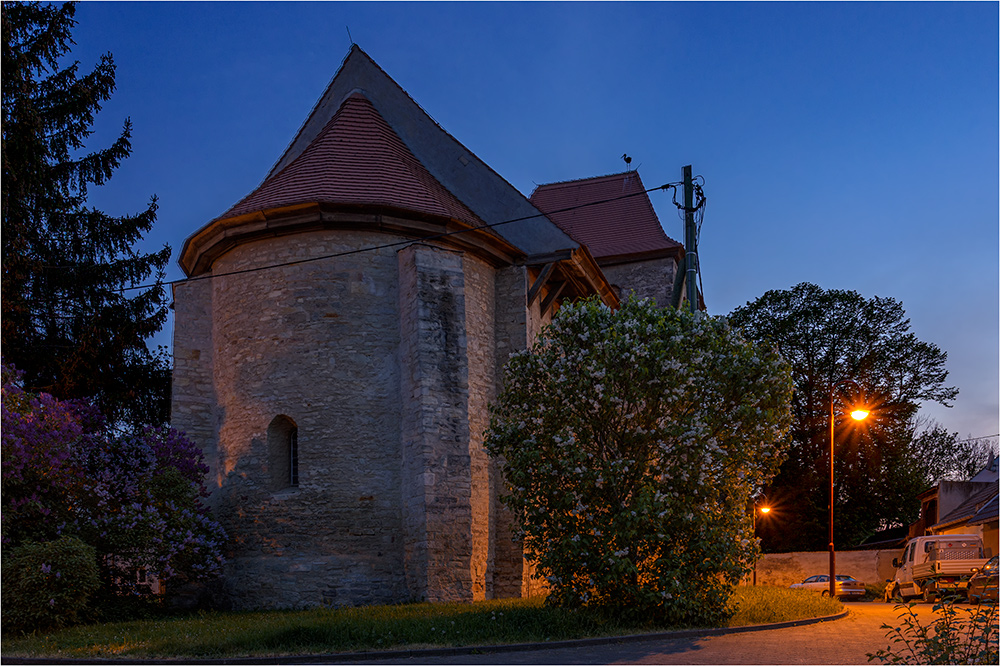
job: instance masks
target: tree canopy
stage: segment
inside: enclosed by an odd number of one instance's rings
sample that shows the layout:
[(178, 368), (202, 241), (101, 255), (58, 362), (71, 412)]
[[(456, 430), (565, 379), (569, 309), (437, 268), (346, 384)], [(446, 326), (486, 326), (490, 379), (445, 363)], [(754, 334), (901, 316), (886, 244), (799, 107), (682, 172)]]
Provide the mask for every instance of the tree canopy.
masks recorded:
[[(92, 72), (80, 75), (78, 62), (63, 65), (70, 48), (75, 8), (73, 4), (3, 3), (2, 106), (3, 110), (2, 247), (2, 343), (4, 358), (21, 369), (26, 386), (64, 399), (90, 397), (110, 421), (123, 424), (163, 423), (168, 415), (169, 369), (165, 353), (152, 353), (145, 341), (162, 327), (167, 317), (166, 297), (161, 283), (170, 247), (148, 255), (135, 247), (156, 221), (156, 197), (138, 214), (117, 217), (87, 206), (88, 187), (104, 185), (130, 152), (130, 121), (126, 118), (121, 135), (107, 148), (87, 153), (84, 146), (97, 112), (115, 90), (115, 67), (111, 54), (105, 54)], [(124, 290), (149, 280), (155, 286), (130, 293)]]
[(616, 614), (633, 613), (653, 622), (712, 623), (723, 617), (731, 588), (745, 574), (756, 552), (748, 503), (753, 492), (771, 479), (785, 453), (791, 384), (787, 369), (775, 352), (747, 342), (724, 321), (629, 298), (614, 312), (595, 299), (562, 307), (531, 348), (513, 355), (505, 368), (504, 387), (493, 411), (486, 449), (500, 462), (508, 489), (503, 499), (519, 520), (526, 556), (550, 584), (549, 604), (605, 608)]
[[(916, 338), (901, 303), (889, 297), (866, 298), (853, 291), (823, 289), (805, 282), (787, 290), (769, 291), (755, 301), (733, 311), (728, 319), (750, 339), (773, 345), (791, 365), (795, 388), (792, 404), (794, 445), (767, 493), (774, 510), (760, 526), (765, 550), (822, 550), (828, 544), (829, 452), (829, 416), (831, 392), (840, 379), (856, 381), (861, 394), (847, 386), (833, 391), (837, 416), (835, 435), (835, 544), (854, 545), (880, 529), (907, 524), (916, 519), (919, 506), (915, 496), (934, 480), (914, 427), (920, 403), (932, 401), (947, 405), (957, 396), (957, 389), (947, 386), (946, 353), (935, 345)], [(868, 419), (856, 425), (845, 414), (854, 403), (865, 403), (872, 411)]]

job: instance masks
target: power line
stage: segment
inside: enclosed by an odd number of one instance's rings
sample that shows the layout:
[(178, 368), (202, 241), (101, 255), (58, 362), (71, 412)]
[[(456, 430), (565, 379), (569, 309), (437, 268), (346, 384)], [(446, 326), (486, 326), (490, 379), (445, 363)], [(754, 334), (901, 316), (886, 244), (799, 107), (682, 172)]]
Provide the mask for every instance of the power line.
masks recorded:
[(992, 435), (968, 438), (960, 440), (956, 440), (955, 444), (956, 443), (962, 443), (980, 440), (1000, 437), (1000, 434), (996, 434)]
[(642, 191), (560, 209), (473, 227), (428, 236), (413, 240), (405, 240), (309, 258), (215, 274), (210, 274), (156, 283), (119, 288), (111, 291), (123, 292), (127, 291), (153, 288), (159, 286), (171, 286), (175, 284), (239, 275), (345, 256), (415, 244), (450, 236), (492, 228), (511, 223), (572, 211), (591, 206), (595, 206), (650, 193), (659, 190), (675, 189), (683, 183), (668, 183), (661, 186), (650, 188)]

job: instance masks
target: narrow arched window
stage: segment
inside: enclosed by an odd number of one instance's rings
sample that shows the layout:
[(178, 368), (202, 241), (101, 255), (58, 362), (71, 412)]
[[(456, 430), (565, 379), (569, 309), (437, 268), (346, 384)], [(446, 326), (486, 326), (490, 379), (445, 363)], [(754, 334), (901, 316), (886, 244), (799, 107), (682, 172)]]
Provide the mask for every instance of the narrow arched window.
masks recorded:
[(284, 415), (279, 415), (273, 419), (268, 428), (267, 438), (268, 448), (268, 475), (270, 479), (270, 487), (272, 491), (279, 491), (284, 489), (297, 487), (299, 483), (299, 467), (298, 430), (294, 420)]
[(298, 454), (297, 427), (293, 427), (288, 436), (289, 477), (289, 486), (298, 487)]

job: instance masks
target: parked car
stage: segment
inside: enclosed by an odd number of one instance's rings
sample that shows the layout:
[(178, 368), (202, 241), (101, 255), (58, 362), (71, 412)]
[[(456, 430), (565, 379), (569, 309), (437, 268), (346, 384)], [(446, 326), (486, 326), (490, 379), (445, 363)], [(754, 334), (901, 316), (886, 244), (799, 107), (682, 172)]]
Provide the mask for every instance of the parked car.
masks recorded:
[(993, 556), (984, 566), (976, 571), (970, 579), (967, 593), (970, 603), (978, 603), (984, 601), (998, 602), (998, 581), (1000, 581), (1000, 568), (998, 568), (998, 556)]
[[(836, 597), (859, 598), (866, 594), (865, 584), (848, 575), (838, 574), (836, 578)], [(804, 589), (820, 593), (824, 596), (829, 596), (829, 575), (815, 575), (809, 577), (802, 582), (791, 585), (791, 589)]]

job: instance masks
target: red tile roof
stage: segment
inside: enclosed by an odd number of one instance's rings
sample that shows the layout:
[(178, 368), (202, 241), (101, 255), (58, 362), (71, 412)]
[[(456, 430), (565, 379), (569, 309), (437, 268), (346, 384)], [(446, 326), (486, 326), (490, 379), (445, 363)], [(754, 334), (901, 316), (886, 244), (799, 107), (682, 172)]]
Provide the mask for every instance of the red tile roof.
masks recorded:
[[(662, 228), (637, 172), (631, 171), (599, 177), (541, 185), (537, 187), (530, 197), (531, 203), (544, 213), (559, 227), (576, 241), (586, 245), (596, 259), (661, 251), (677, 251), (683, 246), (667, 236)], [(576, 209), (564, 212), (554, 212), (568, 208)], [(577, 208), (583, 204), (597, 204)]]
[(259, 187), (217, 219), (222, 219), (285, 206), (308, 203), (336, 203), (362, 205), (381, 205), (456, 219), (471, 225), (481, 225), (482, 221), (432, 176), (363, 94), (356, 92), (346, 98), (336, 113), (306, 149), (285, 167), (265, 180)]

